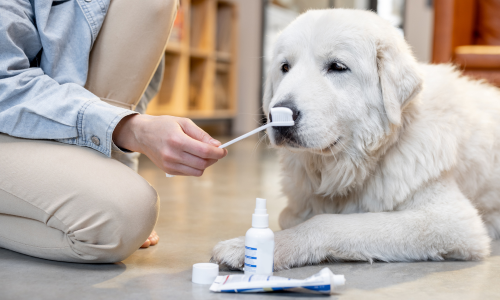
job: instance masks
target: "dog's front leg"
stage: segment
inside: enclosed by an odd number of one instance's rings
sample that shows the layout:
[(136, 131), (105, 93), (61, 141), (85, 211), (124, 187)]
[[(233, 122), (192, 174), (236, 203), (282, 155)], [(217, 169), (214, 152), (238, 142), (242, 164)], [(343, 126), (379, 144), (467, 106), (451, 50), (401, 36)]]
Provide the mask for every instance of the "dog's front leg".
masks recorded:
[[(326, 260), (399, 261), (456, 259), (467, 260), (478, 260), (488, 255), (490, 239), (476, 210), (461, 193), (455, 183), (449, 180), (441, 180), (427, 186), (413, 195), (404, 210), (387, 212), (348, 214), (326, 214), (318, 215), (294, 227), (275, 233), (275, 270), (319, 263)], [(242, 268), (244, 257), (244, 237), (219, 243), (213, 250), (213, 260), (228, 265), (233, 268)]]
[(490, 238), (476, 210), (460, 191), (452, 178), (440, 178), (415, 192), (398, 211), (352, 214), (326, 214), (318, 215), (305, 222), (276, 235), (275, 267), (278, 269), (317, 263), (326, 260), (402, 261), (455, 259), (466, 260), (475, 260), (483, 258), (490, 253)]

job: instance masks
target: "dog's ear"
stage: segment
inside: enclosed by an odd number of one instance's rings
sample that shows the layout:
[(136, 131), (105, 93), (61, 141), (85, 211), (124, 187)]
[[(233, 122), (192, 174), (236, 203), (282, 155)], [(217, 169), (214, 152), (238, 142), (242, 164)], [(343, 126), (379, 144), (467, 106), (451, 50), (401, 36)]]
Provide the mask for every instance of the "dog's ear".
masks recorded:
[(377, 62), (378, 72), (384, 105), (387, 116), (390, 122), (395, 125), (401, 125), (401, 115), (404, 108), (410, 101), (413, 97), (419, 93), (422, 87), (422, 78), (420, 74), (417, 62), (403, 38), (395, 37), (388, 39), (383, 39), (377, 43)]

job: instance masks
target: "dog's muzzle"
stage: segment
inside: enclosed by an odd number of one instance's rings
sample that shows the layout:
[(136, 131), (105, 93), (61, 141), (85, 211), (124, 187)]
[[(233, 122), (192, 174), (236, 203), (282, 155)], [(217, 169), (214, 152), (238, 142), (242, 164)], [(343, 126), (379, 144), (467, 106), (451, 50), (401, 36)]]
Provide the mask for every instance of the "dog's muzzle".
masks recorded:
[[(277, 126), (272, 129), (274, 133), (274, 138), (276, 145), (286, 145), (294, 147), (297, 147), (301, 145), (300, 141), (297, 135), (298, 129), (300, 125), (299, 122), (301, 116), (299, 111), (294, 103), (290, 101), (285, 101), (275, 105), (274, 107), (285, 107), (290, 109), (293, 113), (292, 117), (295, 123), (295, 126)], [(272, 116), (270, 112), (269, 118), (272, 123)]]

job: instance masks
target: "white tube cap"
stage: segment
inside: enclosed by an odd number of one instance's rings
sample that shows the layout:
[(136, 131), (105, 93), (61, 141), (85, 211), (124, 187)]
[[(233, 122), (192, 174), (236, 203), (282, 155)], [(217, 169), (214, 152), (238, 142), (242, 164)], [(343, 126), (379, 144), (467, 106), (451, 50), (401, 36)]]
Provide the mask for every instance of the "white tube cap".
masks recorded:
[(219, 265), (212, 263), (198, 263), (193, 265), (192, 278), (192, 282), (198, 284), (212, 284), (218, 275), (219, 271)]
[(344, 275), (335, 275), (329, 268), (325, 268), (321, 270), (319, 274), (320, 274), (325, 277), (330, 279), (331, 284), (335, 287), (336, 286), (340, 286), (344, 285), (346, 281)]
[(333, 281), (334, 286), (340, 286), (344, 285), (346, 280), (345, 279), (344, 275), (333, 275), (333, 277), (331, 279), (332, 283)]

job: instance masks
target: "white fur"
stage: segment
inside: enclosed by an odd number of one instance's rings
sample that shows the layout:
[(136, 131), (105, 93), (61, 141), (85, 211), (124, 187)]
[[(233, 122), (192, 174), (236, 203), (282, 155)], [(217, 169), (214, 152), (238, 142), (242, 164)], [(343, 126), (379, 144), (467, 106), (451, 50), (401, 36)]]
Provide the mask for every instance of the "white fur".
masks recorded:
[[(280, 216), (280, 225), (284, 230), (276, 233), (275, 270), (317, 263), (327, 260), (403, 261), (452, 259), (477, 260), (489, 256), (491, 239), (500, 238), (500, 129), (500, 90), (487, 84), (464, 77), (450, 65), (426, 65), (417, 63), (404, 39), (387, 23), (371, 12), (336, 9), (306, 12), (290, 24), (279, 37), (274, 53), (273, 64), (265, 90), (264, 111), (286, 100), (296, 103), (301, 115), (295, 134), (300, 141), (300, 146), (289, 143), (276, 144), (276, 130), (270, 129), (268, 133), (272, 144), (277, 147), (281, 158), (283, 174), (282, 189), (290, 201)], [(244, 238), (240, 238), (219, 243), (213, 250), (213, 260), (233, 268), (242, 268), (244, 256)], [(333, 59), (343, 62), (350, 70), (346, 72), (328, 73), (323, 65)], [(285, 60), (291, 66), (288, 73), (281, 72), (281, 65)]]

